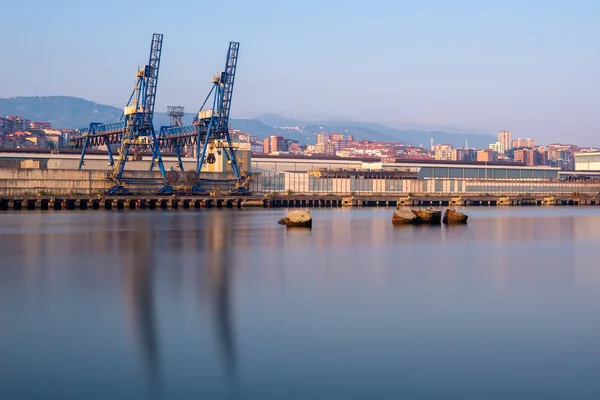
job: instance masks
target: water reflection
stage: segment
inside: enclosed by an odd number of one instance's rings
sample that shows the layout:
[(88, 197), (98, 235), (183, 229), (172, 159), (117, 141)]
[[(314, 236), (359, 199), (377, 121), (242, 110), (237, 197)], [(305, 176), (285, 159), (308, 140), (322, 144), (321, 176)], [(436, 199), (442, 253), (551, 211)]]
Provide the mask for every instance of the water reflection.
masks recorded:
[(233, 258), (236, 251), (236, 244), (233, 239), (235, 238), (229, 218), (225, 218), (223, 214), (214, 214), (210, 220), (210, 229), (204, 231), (204, 249), (208, 252), (207, 263), (201, 270), (205, 271), (204, 281), (208, 289), (214, 321), (214, 328), (222, 360), (230, 379), (234, 379), (237, 373), (237, 363), (234, 328), (232, 312), (231, 286), (233, 278)]
[(239, 392), (245, 398), (289, 398), (299, 392), (306, 398), (499, 398), (493, 389), (502, 386), (506, 398), (545, 398), (544, 393), (556, 393), (557, 398), (600, 398), (596, 362), (600, 357), (598, 306), (600, 213), (597, 209), (481, 209), (470, 209), (468, 226), (391, 226), (391, 209), (315, 210), (313, 230), (289, 229), (276, 224), (281, 211), (212, 211), (3, 214), (0, 229), (0, 350), (6, 363), (0, 363), (0, 398), (148, 398), (150, 393), (166, 398), (227, 398)]
[(147, 376), (152, 383), (158, 385), (160, 380), (160, 366), (159, 341), (156, 324), (156, 315), (153, 285), (153, 280), (155, 265), (155, 251), (157, 244), (156, 237), (157, 233), (146, 219), (136, 219), (130, 222), (131, 228), (119, 230), (115, 237), (122, 246), (124, 253), (124, 273), (123, 273), (126, 309), (137, 346), (141, 355), (143, 365)]
[[(237, 373), (236, 359), (235, 332), (233, 320), (231, 283), (233, 278), (233, 255), (235, 248), (230, 220), (221, 214), (207, 215), (206, 224), (190, 224), (189, 219), (173, 216), (163, 225), (152, 224), (146, 219), (139, 218), (129, 225), (129, 229), (121, 227), (111, 240), (124, 255), (124, 278), (125, 301), (128, 317), (147, 377), (156, 386), (160, 381), (160, 339), (158, 333), (157, 323), (160, 319), (155, 305), (156, 277), (155, 273), (157, 260), (167, 266), (172, 279), (185, 279), (181, 271), (190, 268), (196, 272), (199, 285), (197, 285), (199, 304), (198, 310), (203, 310), (202, 302), (208, 301), (211, 318), (205, 319), (201, 313), (201, 321), (208, 321), (213, 329), (221, 360), (229, 379), (234, 379)], [(182, 290), (184, 285), (169, 286), (174, 290)], [(161, 257), (161, 252), (169, 249), (167, 257)], [(172, 327), (164, 327), (168, 332)], [(163, 241), (158, 240), (162, 233)]]

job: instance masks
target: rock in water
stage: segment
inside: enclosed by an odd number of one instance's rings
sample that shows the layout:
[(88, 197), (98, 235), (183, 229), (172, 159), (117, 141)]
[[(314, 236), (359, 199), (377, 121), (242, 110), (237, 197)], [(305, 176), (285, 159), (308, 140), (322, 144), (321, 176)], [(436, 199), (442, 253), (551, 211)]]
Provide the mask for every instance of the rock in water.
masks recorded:
[(277, 223), (285, 225), (288, 227), (312, 227), (312, 217), (308, 211), (303, 211), (295, 210), (288, 213), (285, 218), (283, 218)]
[(409, 209), (405, 208), (399, 208), (395, 210), (392, 219), (392, 224), (396, 225), (407, 224), (415, 224), (417, 216)]
[(447, 209), (444, 215), (443, 219), (443, 223), (446, 224), (466, 224), (467, 222), (468, 216), (460, 212), (453, 209)]
[(412, 211), (416, 216), (416, 224), (426, 224), (437, 225), (441, 224), (441, 220), (442, 218), (440, 210), (434, 210), (435, 209), (431, 208), (426, 209), (413, 209)]

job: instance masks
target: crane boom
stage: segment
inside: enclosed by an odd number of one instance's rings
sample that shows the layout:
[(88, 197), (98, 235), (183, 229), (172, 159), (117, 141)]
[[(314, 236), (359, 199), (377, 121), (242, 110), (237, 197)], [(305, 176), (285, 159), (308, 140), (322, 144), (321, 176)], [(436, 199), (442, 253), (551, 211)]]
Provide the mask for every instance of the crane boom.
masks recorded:
[(147, 130), (153, 129), (152, 122), (153, 124), (153, 117), (158, 79), (162, 47), (163, 35), (155, 33), (153, 35), (148, 65), (145, 68), (146, 85), (145, 98), (146, 101), (144, 109), (143, 128)]
[(231, 106), (231, 102), (233, 91), (238, 58), (239, 46), (239, 42), (230, 42), (229, 48), (226, 60), (225, 69), (221, 74), (220, 81), (222, 85), (222, 93), (219, 108), (219, 122), (217, 126), (216, 133), (217, 135), (222, 134), (228, 134), (228, 129), (229, 117)]

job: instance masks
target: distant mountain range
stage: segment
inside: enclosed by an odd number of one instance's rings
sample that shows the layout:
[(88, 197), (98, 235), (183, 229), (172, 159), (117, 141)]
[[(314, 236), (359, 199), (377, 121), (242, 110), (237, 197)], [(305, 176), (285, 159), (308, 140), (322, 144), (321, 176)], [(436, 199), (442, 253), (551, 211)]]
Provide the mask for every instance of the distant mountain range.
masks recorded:
[(79, 98), (60, 96), (49, 96), (47, 97), (28, 97), (0, 98), (0, 116), (16, 115), (24, 117), (32, 121), (47, 122), (51, 122), (52, 126), (58, 128), (76, 128), (88, 125), (91, 121), (104, 122), (117, 120), (123, 111), (112, 106), (102, 105)]
[[(432, 137), (436, 143), (449, 143), (456, 147), (463, 147), (468, 140), (469, 147), (484, 148), (496, 141), (496, 137), (492, 135), (411, 129), (403, 130), (372, 122), (338, 121), (308, 121), (294, 120), (275, 114), (264, 114), (252, 119), (232, 119), (230, 123), (232, 128), (263, 138), (273, 134), (278, 134), (296, 140), (302, 144), (314, 143), (318, 132), (335, 132), (354, 135), (356, 140), (395, 141), (407, 144), (429, 146), (429, 141)], [(48, 96), (46, 97), (28, 97), (0, 98), (0, 116), (19, 115), (34, 121), (50, 122), (55, 128), (77, 128), (87, 126), (91, 122), (110, 122), (118, 120), (122, 113), (122, 109), (111, 106), (98, 104), (84, 99), (64, 96)], [(156, 126), (169, 125), (169, 116), (163, 112), (156, 112), (154, 121)], [(192, 123), (194, 113), (185, 113), (184, 124)]]

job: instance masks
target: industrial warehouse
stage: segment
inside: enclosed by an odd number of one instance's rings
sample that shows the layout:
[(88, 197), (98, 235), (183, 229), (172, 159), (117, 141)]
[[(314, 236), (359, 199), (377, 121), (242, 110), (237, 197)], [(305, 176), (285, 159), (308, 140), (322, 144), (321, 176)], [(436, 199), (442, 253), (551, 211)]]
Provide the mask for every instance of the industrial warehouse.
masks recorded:
[[(535, 194), (561, 194), (582, 193), (593, 195), (600, 193), (600, 171), (565, 171), (551, 167), (531, 167), (501, 163), (476, 163), (436, 162), (408, 160), (384, 163), (371, 160), (282, 156), (252, 156), (249, 149), (237, 148), (237, 157), (241, 164), (250, 166), (247, 170), (249, 192), (256, 194), (323, 194), (346, 195), (356, 194), (369, 195), (418, 195), (503, 194), (512, 195)], [(0, 195), (16, 195), (34, 190), (64, 195), (73, 193), (94, 194), (110, 187), (105, 175), (110, 172), (105, 153), (90, 152), (82, 169), (78, 170), (80, 156), (74, 151), (25, 151), (15, 150), (0, 152), (0, 165), (13, 167), (0, 169)], [(227, 187), (235, 183), (235, 173), (223, 155), (217, 155), (215, 164), (204, 165), (199, 181), (210, 189)], [(160, 171), (149, 171), (152, 155), (140, 156), (137, 161), (128, 163), (128, 174), (149, 184), (136, 186), (140, 193), (151, 193), (161, 178)], [(187, 169), (193, 169), (196, 162), (194, 158), (165, 155), (162, 160), (171, 184), (176, 187), (194, 183), (186, 180)], [(180, 162), (184, 170), (180, 171)]]

